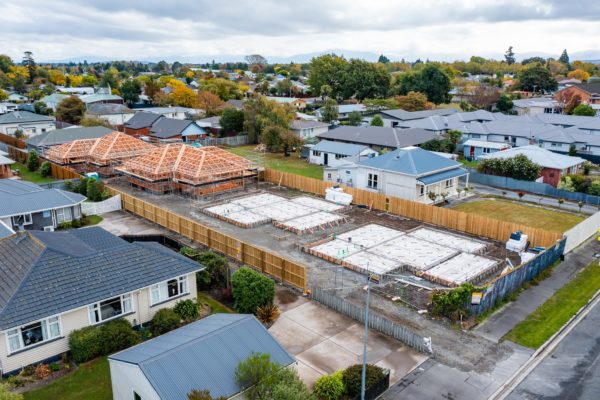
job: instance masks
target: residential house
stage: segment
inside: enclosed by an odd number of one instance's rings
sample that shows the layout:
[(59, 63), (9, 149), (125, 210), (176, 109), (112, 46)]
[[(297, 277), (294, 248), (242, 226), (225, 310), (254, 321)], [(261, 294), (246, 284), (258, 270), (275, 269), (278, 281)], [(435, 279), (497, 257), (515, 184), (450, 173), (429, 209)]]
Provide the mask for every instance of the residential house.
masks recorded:
[(204, 111), (196, 108), (181, 107), (177, 106), (171, 107), (147, 107), (135, 108), (134, 110), (136, 113), (141, 112), (149, 112), (161, 115), (165, 117), (177, 119), (181, 119), (181, 120), (190, 118), (194, 116), (202, 114)]
[(86, 111), (86, 116), (103, 120), (107, 122), (112, 126), (119, 127), (123, 126), (126, 122), (134, 116), (134, 112), (129, 108), (123, 104), (115, 103), (92, 103), (87, 106)]
[[(362, 115), (367, 112), (367, 107), (362, 104), (343, 104), (337, 106), (338, 110), (338, 120), (344, 120), (348, 119), (350, 113), (357, 112)], [(319, 108), (315, 113), (321, 120), (323, 117), (322, 112), (323, 108)]]
[(294, 107), (298, 110), (304, 110), (306, 107), (306, 103), (303, 99), (291, 97), (267, 97), (267, 99), (281, 104), (288, 104), (293, 106)]
[(472, 139), (467, 139), (463, 144), (463, 154), (466, 159), (471, 161), (475, 160), (480, 156), (485, 154), (489, 154), (504, 150), (511, 148), (511, 145), (506, 143), (484, 141), (480, 140)]
[[(454, 114), (458, 112), (455, 108), (445, 108), (443, 109), (438, 109), (418, 111), (411, 112), (400, 109), (381, 110), (374, 113), (377, 114), (384, 120), (384, 127), (399, 127), (402, 122), (424, 119), (434, 116), (446, 116)], [(370, 123), (371, 117), (364, 119)]]
[(554, 94), (554, 98), (558, 100), (562, 98), (568, 98), (572, 96), (578, 95), (580, 97), (582, 104), (600, 104), (600, 82), (594, 82), (592, 83), (575, 83), (563, 89), (558, 91)]
[(319, 165), (336, 167), (344, 158), (354, 156), (366, 158), (378, 155), (378, 153), (370, 148), (366, 145), (336, 142), (327, 140), (322, 140), (310, 149), (309, 163)]
[(393, 150), (401, 147), (416, 146), (439, 137), (435, 133), (418, 128), (412, 129), (405, 129), (369, 126), (367, 127), (339, 126), (324, 133), (317, 136), (319, 139), (345, 143), (351, 143), (355, 144), (366, 145), (379, 152), (383, 150)]
[(239, 363), (256, 353), (269, 354), (270, 360), (284, 367), (295, 367), (296, 361), (253, 315), (227, 314), (215, 314), (110, 356), (109, 360), (113, 395), (113, 400), (129, 400), (133, 399), (154, 400), (184, 400), (192, 390), (208, 390), (213, 398), (222, 397), (229, 399), (244, 399), (243, 388), (238, 385), (235, 378), (235, 372)]
[(556, 187), (560, 181), (561, 176), (571, 174), (576, 174), (580, 169), (585, 160), (579, 157), (573, 157), (556, 153), (535, 145), (530, 145), (510, 149), (490, 154), (480, 156), (478, 160), (495, 159), (501, 158), (504, 159), (516, 157), (518, 155), (523, 155), (533, 162), (541, 166), (540, 178), (538, 181), (549, 184)]
[(237, 109), (238, 110), (242, 110), (244, 105), (244, 100), (234, 99), (229, 99), (231, 100), (227, 100), (225, 104), (225, 107), (232, 107)]
[(0, 102), (0, 115), (8, 113), (14, 111), (16, 111), (18, 107), (19, 106), (14, 103), (8, 102)]
[(53, 117), (37, 114), (27, 111), (16, 111), (0, 115), (0, 133), (14, 136), (18, 130), (27, 136), (31, 136), (55, 129), (55, 122)]
[(197, 125), (194, 121), (169, 118), (163, 117), (161, 116), (152, 126), (150, 129), (149, 136), (151, 141), (164, 142), (180, 141), (187, 142), (191, 142), (205, 138), (207, 134), (206, 130)]
[(144, 137), (148, 137), (152, 126), (157, 120), (161, 118), (161, 115), (153, 113), (142, 111), (144, 112), (136, 112), (129, 120), (125, 122), (124, 127), (124, 133), (133, 136), (137, 138)]
[(528, 115), (532, 116), (542, 114), (562, 114), (562, 107), (558, 101), (550, 98), (531, 98), (529, 99), (519, 99), (513, 100), (513, 110), (519, 115)]
[(14, 373), (26, 366), (56, 359), (69, 350), (68, 336), (72, 331), (122, 317), (137, 325), (147, 323), (159, 309), (173, 307), (178, 300), (197, 299), (195, 273), (203, 269), (201, 265), (157, 243), (130, 243), (98, 227), (90, 227), (58, 232), (31, 231), (21, 232), (0, 240), (0, 337), (0, 366), (3, 374)]
[(72, 87), (56, 86), (56, 91), (60, 93), (67, 93), (77, 95), (90, 95), (95, 93), (95, 91), (94, 87)]
[(201, 119), (195, 121), (198, 126), (214, 134), (220, 134), (223, 130), (220, 124), (220, 116), (214, 116), (210, 117)]
[(81, 139), (96, 139), (112, 133), (113, 130), (102, 126), (82, 127), (75, 127), (52, 130), (32, 137), (26, 140), (27, 148), (28, 151), (34, 149), (42, 156), (49, 147), (66, 143)]
[(47, 107), (51, 109), (54, 113), (55, 112), (59, 103), (63, 100), (71, 96), (69, 95), (68, 95), (60, 93), (52, 93), (52, 94), (45, 96), (40, 99), (41, 102), (45, 103)]
[(21, 103), (29, 101), (27, 100), (29, 99), (25, 96), (21, 94), (14, 92), (10, 93), (8, 93), (8, 98), (6, 99), (10, 102), (17, 103)]
[[(453, 160), (417, 147), (404, 147), (376, 157), (363, 159), (351, 165), (343, 164), (337, 167), (337, 171), (331, 175), (331, 180), (336, 179), (357, 188), (428, 204), (442, 200), (442, 194), (450, 197), (458, 195), (459, 178), (465, 178), (464, 186), (468, 186), (468, 170), (461, 168), (461, 164)], [(347, 175), (354, 176), (353, 180), (349, 183), (345, 177)], [(436, 196), (435, 200), (430, 199), (429, 194), (433, 192)], [(325, 173), (329, 172), (328, 168)]]
[(15, 163), (15, 161), (7, 157), (9, 153), (3, 152), (5, 151), (0, 150), (0, 179), (5, 179), (10, 178), (13, 176), (11, 168), (11, 165)]
[(8, 179), (0, 179), (0, 219), (8, 226), (16, 230), (22, 228), (28, 230), (52, 230), (62, 223), (82, 218), (81, 205), (87, 198), (79, 194), (57, 189), (47, 189), (27, 181)]
[(574, 84), (581, 84), (582, 82), (583, 81), (573, 78), (565, 78), (559, 81), (558, 82), (558, 90), (561, 90), (565, 88)]
[(317, 136), (328, 131), (330, 126), (328, 123), (318, 121), (306, 120), (293, 120), (291, 124), (290, 130), (299, 136), (303, 140)]
[(120, 104), (124, 104), (124, 100), (121, 96), (110, 94), (105, 90), (103, 91), (98, 91), (98, 93), (86, 95), (80, 95), (79, 98), (86, 104), (86, 108), (93, 104), (100, 103), (104, 104), (107, 103)]

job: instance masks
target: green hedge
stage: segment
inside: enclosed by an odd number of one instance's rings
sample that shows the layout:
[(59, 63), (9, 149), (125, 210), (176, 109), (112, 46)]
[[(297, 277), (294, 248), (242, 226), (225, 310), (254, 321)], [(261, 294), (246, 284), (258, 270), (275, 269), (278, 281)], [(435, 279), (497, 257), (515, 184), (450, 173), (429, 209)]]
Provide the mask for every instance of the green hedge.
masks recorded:
[[(351, 399), (360, 394), (361, 388), (362, 366), (361, 364), (356, 364), (343, 371), (342, 378), (343, 383), (346, 390), (346, 393)], [(377, 366), (367, 363), (365, 389), (366, 391), (381, 381), (385, 377), (383, 369)]]
[(165, 308), (158, 311), (154, 316), (151, 321), (150, 330), (153, 336), (157, 336), (165, 333), (175, 329), (179, 327), (181, 322), (181, 318), (173, 309)]
[(73, 360), (78, 363), (82, 363), (103, 355), (107, 355), (129, 347), (140, 342), (141, 340), (138, 333), (134, 331), (129, 321), (120, 318), (108, 322), (100, 326), (92, 326), (73, 331), (69, 336), (69, 344)]

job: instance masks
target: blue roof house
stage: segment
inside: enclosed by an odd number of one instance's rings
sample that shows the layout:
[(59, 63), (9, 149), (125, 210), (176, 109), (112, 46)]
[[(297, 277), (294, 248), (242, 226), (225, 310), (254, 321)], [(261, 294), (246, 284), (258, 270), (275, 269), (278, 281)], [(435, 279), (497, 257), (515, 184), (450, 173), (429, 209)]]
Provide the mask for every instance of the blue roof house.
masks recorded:
[(293, 366), (297, 362), (261, 324), (253, 315), (215, 314), (115, 354), (109, 357), (113, 394), (113, 400), (143, 399), (148, 400), (176, 400), (187, 399), (189, 391), (195, 390), (208, 390), (213, 398), (220, 397), (242, 399), (244, 388), (239, 387), (235, 381), (235, 371), (239, 363), (245, 360), (253, 353), (269, 354), (272, 361), (276, 362), (283, 367)]
[[(430, 152), (417, 147), (404, 147), (373, 158), (369, 158), (359, 161), (355, 164), (354, 179), (352, 186), (362, 189), (400, 198), (429, 204), (443, 200), (442, 193), (449, 197), (455, 196), (459, 194), (458, 188), (468, 185), (468, 170), (461, 168), (461, 164), (439, 153)], [(428, 193), (433, 193), (437, 196), (433, 201)], [(342, 165), (340, 169), (348, 170), (348, 165)], [(466, 180), (464, 184), (459, 183), (459, 178)]]

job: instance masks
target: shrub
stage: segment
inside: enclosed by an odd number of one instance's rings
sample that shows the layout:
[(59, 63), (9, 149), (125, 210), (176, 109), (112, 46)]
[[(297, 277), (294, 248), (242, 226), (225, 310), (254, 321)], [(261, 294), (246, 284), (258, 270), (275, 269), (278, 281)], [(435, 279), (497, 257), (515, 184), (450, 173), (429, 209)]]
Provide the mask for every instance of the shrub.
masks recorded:
[(280, 316), (280, 312), (279, 308), (275, 305), (271, 304), (268, 304), (262, 307), (257, 307), (256, 314), (257, 318), (264, 324), (271, 324), (275, 322), (278, 318)]
[(29, 153), (27, 159), (27, 169), (32, 172), (37, 171), (40, 165), (39, 163), (39, 159), (37, 151), (32, 149)]
[(173, 310), (182, 320), (187, 321), (192, 321), (198, 318), (199, 314), (199, 306), (197, 302), (189, 299), (187, 300), (178, 301), (174, 306)]
[(20, 375), (26, 377), (33, 376), (35, 373), (35, 366), (31, 365), (28, 365), (21, 370)]
[(154, 316), (151, 321), (150, 330), (153, 336), (157, 336), (163, 334), (179, 327), (181, 320), (180, 316), (176, 314), (174, 310), (169, 308), (165, 308), (158, 311)]
[(271, 279), (248, 267), (242, 267), (232, 275), (232, 286), (235, 308), (238, 313), (256, 313), (258, 307), (262, 307), (272, 303), (275, 295), (275, 288), (274, 283)]
[(134, 331), (130, 322), (122, 318), (118, 318), (107, 323), (99, 327), (100, 333), (100, 348), (101, 354), (106, 355), (132, 346), (140, 342), (140, 337), (138, 333)]
[(59, 230), (64, 230), (72, 228), (72, 222), (63, 222), (58, 224), (56, 229)]
[(46, 364), (40, 364), (35, 368), (35, 373), (36, 377), (40, 380), (47, 378), (50, 374), (51, 372), (50, 367)]
[[(14, 393), (10, 391), (10, 384), (4, 383), (0, 383), (0, 399), (3, 400), (23, 400), (23, 395), (18, 393)], [(13, 380), (12, 384), (16, 387), (20, 386), (14, 383), (18, 380)], [(10, 377), (9, 380), (10, 382)]]
[(472, 284), (468, 283), (465, 283), (460, 286), (449, 291), (441, 290), (435, 290), (432, 295), (432, 313), (435, 315), (448, 317), (452, 320), (457, 320), (461, 314), (466, 314), (467, 312), (466, 306), (470, 299), (473, 291), (475, 290)]
[(61, 369), (59, 364), (57, 363), (51, 363), (49, 366), (50, 371), (55, 372), (59, 371)]
[(82, 226), (82, 222), (81, 221), (76, 219), (76, 220), (71, 221), (71, 223), (70, 223), (72, 228), (80, 228)]
[(46, 161), (42, 163), (40, 169), (40, 174), (44, 177), (49, 177), (51, 174), (51, 164), (47, 161)]
[(102, 345), (102, 341), (100, 335), (100, 330), (94, 326), (89, 326), (72, 332), (69, 336), (69, 345), (73, 359), (77, 363), (83, 363), (101, 355)]
[(341, 398), (345, 393), (345, 389), (343, 379), (343, 371), (338, 371), (330, 375), (323, 375), (316, 381), (313, 392), (319, 400), (337, 400)]
[[(343, 371), (342, 375), (342, 379), (347, 395), (351, 398), (359, 395), (361, 391), (362, 364), (356, 364)], [(382, 368), (371, 364), (366, 364), (366, 372), (365, 391), (369, 389), (381, 381), (385, 376)]]

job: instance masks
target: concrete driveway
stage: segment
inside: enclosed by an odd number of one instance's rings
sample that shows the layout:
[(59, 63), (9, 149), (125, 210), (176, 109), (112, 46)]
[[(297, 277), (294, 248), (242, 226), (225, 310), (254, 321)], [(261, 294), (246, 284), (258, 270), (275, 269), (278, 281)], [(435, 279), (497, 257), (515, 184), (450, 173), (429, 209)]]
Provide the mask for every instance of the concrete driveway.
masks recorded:
[[(282, 312), (281, 316), (269, 330), (289, 352), (297, 358), (299, 375), (310, 388), (321, 375), (329, 374), (362, 361), (364, 325), (305, 298), (300, 297), (282, 288), (277, 294), (276, 301)], [(425, 355), (421, 354), (396, 340), (383, 335), (370, 329), (367, 344), (367, 362), (391, 370), (390, 384), (395, 383), (427, 359)]]
[(118, 236), (123, 235), (140, 235), (163, 234), (168, 232), (167, 230), (155, 224), (140, 217), (135, 216), (125, 211), (120, 210), (107, 213), (102, 215), (103, 219), (98, 225), (109, 232)]

